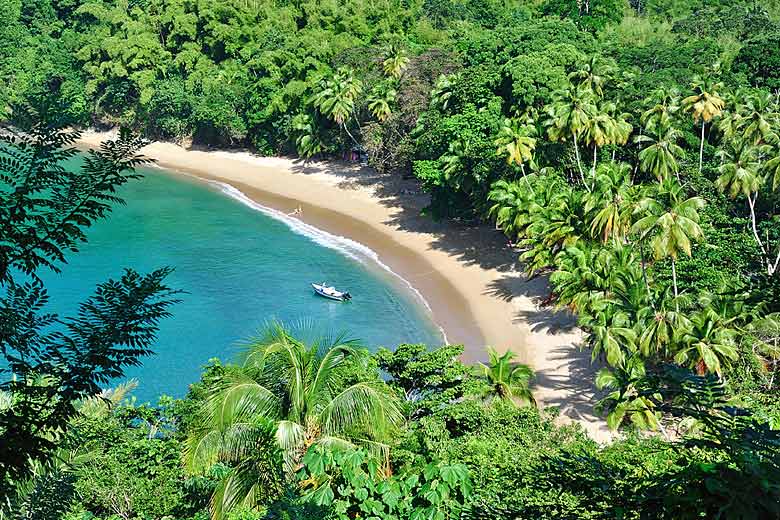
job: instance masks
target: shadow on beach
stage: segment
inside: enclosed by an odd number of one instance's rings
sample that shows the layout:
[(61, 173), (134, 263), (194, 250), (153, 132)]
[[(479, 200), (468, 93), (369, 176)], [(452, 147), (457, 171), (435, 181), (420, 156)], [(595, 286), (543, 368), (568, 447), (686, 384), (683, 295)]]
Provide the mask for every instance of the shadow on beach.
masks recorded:
[(381, 174), (369, 167), (357, 165), (353, 163), (340, 161), (305, 163), (301, 160), (296, 160), (292, 169), (293, 173), (304, 174), (325, 173), (343, 179), (336, 185), (342, 189), (369, 189), (380, 204), (393, 209), (393, 217), (386, 224), (405, 231), (431, 234), (434, 238), (432, 247), (445, 252), (467, 265), (477, 265), (484, 269), (495, 269), (501, 272), (511, 272), (517, 267), (517, 256), (513, 250), (507, 246), (507, 239), (500, 231), (481, 223), (468, 223), (449, 220), (445, 221), (437, 221), (420, 213), (430, 203), (430, 196), (422, 191), (415, 179), (395, 174)]

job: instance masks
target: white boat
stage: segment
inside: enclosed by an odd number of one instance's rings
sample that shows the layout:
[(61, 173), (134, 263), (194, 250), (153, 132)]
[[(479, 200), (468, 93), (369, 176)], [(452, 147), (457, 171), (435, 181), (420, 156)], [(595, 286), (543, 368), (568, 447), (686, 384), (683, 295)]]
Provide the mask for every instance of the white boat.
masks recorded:
[(344, 292), (336, 290), (335, 287), (327, 286), (324, 281), (322, 284), (310, 283), (315, 293), (326, 298), (338, 301), (347, 301), (352, 298), (349, 292)]

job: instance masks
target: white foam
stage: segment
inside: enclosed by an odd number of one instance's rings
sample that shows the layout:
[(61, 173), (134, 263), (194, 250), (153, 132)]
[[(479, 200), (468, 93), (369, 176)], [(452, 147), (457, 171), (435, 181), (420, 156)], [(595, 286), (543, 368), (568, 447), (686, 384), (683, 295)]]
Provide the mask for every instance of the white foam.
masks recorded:
[[(258, 203), (250, 198), (240, 190), (230, 184), (214, 180), (206, 180), (206, 182), (218, 187), (222, 193), (263, 214), (284, 223), (294, 232), (309, 238), (319, 245), (335, 250), (362, 263), (369, 261), (375, 264), (398, 279), (410, 290), (429, 312), (433, 311), (423, 295), (410, 282), (394, 271), (386, 264), (381, 261), (377, 252), (361, 243), (343, 236), (335, 235), (304, 222), (293, 216)], [(445, 344), (447, 340), (445, 332), (441, 326), (437, 324)]]

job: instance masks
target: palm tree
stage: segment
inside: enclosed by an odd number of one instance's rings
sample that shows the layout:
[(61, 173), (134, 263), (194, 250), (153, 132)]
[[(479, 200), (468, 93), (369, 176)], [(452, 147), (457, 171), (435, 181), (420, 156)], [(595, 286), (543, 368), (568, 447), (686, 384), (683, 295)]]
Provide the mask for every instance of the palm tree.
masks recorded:
[(772, 158), (765, 163), (763, 169), (767, 177), (767, 182), (771, 177), (771, 183), (769, 183), (772, 190), (777, 190), (780, 185), (780, 138), (774, 140), (770, 149), (771, 151)]
[(502, 179), (493, 183), (487, 199), (494, 204), (488, 209), (488, 216), (495, 219), (496, 225), (511, 239), (523, 234), (525, 229), (531, 222), (529, 210), (530, 206), (534, 201), (534, 193), (525, 186), (515, 182), (510, 182)]
[(383, 84), (373, 88), (367, 99), (369, 111), (382, 123), (389, 118), (392, 113), (391, 105), (396, 102), (397, 91), (389, 86)]
[(342, 335), (333, 338), (313, 336), (309, 327), (299, 327), (292, 332), (279, 323), (271, 323), (260, 338), (251, 341), (240, 366), (227, 366), (211, 385), (208, 397), (186, 442), (185, 465), (192, 474), (206, 472), (215, 462), (235, 463), (232, 473), (222, 482), (212, 498), (212, 512), (216, 517), (238, 504), (246, 504), (262, 491), (257, 478), (263, 474), (254, 464), (240, 464), (258, 449), (271, 450), (270, 441), (281, 453), (287, 473), (296, 471), (303, 456), (309, 447), (316, 444), (351, 448), (358, 444), (387, 457), (387, 442), (402, 420), (398, 407), (382, 381), (363, 381), (345, 384), (342, 378), (346, 366), (362, 360), (363, 350)]
[(703, 232), (699, 224), (698, 210), (704, 206), (704, 200), (698, 197), (687, 198), (683, 189), (675, 179), (666, 179), (656, 188), (654, 196), (646, 196), (638, 204), (637, 211), (641, 216), (632, 227), (632, 231), (639, 232), (641, 242), (650, 238), (656, 260), (671, 258), (674, 296), (678, 298), (678, 291), (676, 271), (676, 261), (681, 252), (691, 257), (691, 241), (700, 241), (703, 237)]
[(650, 99), (654, 100), (653, 106), (642, 113), (640, 117), (640, 122), (647, 131), (655, 133), (659, 135), (664, 133), (661, 129), (666, 129), (672, 126), (674, 118), (680, 107), (679, 91), (674, 88), (669, 89), (664, 88), (657, 89), (651, 93)]
[(680, 180), (678, 175), (679, 167), (677, 159), (683, 157), (684, 151), (677, 143), (681, 136), (681, 132), (671, 126), (664, 126), (660, 123), (644, 129), (648, 132), (635, 137), (634, 141), (638, 143), (650, 143), (639, 154), (640, 167), (644, 172), (653, 174), (659, 182), (674, 174)]
[(310, 98), (310, 103), (322, 113), (344, 129), (354, 143), (359, 144), (349, 131), (346, 122), (354, 113), (356, 101), (363, 89), (362, 82), (356, 78), (352, 70), (345, 68), (339, 68), (335, 73), (320, 80), (315, 89), (315, 94)]
[(693, 81), (692, 87), (695, 93), (682, 101), (683, 105), (692, 115), (695, 123), (701, 121), (700, 156), (699, 172), (701, 173), (703, 164), (703, 146), (704, 140), (705, 124), (710, 122), (721, 114), (725, 107), (725, 102), (718, 94), (718, 90), (724, 86), (721, 83), (708, 81), (698, 78)]
[[(636, 259), (630, 249), (618, 243), (610, 247), (589, 247), (583, 244), (567, 248), (557, 256), (555, 263), (556, 271), (549, 277), (557, 297), (557, 306), (566, 306), (580, 314), (590, 315), (595, 314), (594, 305), (599, 305), (606, 300), (617, 303), (630, 293), (639, 278)], [(629, 311), (633, 304), (628, 303), (625, 310)]]
[(776, 129), (780, 119), (776, 98), (773, 94), (763, 91), (757, 91), (744, 94), (744, 102), (739, 109), (740, 117), (737, 123), (742, 139), (753, 145), (760, 145), (776, 139)]
[(536, 127), (531, 124), (520, 124), (519, 121), (512, 119), (505, 119), (495, 143), (498, 147), (497, 151), (497, 155), (502, 156), (506, 156), (507, 164), (519, 166), (529, 189), (533, 194), (533, 189), (530, 183), (526, 177), (524, 164), (532, 162), (533, 158), (533, 153), (536, 146)]
[(467, 151), (466, 146), (462, 140), (458, 139), (449, 144), (447, 153), (441, 156), (439, 160), (442, 165), (442, 170), (445, 180), (453, 185), (457, 189), (465, 188), (464, 184), (468, 179), (466, 172)]
[(579, 317), (580, 325), (590, 332), (588, 342), (592, 350), (592, 359), (594, 360), (603, 352), (609, 366), (618, 367), (625, 365), (626, 355), (636, 351), (637, 334), (633, 327), (633, 322), (631, 314), (622, 309), (608, 298), (597, 298), (591, 304), (593, 312)]
[(555, 257), (566, 248), (575, 245), (586, 232), (584, 214), (584, 199), (583, 192), (572, 188), (567, 184), (560, 182), (551, 182), (546, 187), (544, 193), (540, 194), (529, 209), (531, 223), (526, 229), (526, 238), (521, 241), (521, 246), (529, 248), (519, 257), (527, 263), (527, 272), (533, 273), (554, 263)]
[(730, 361), (736, 360), (738, 356), (735, 346), (735, 339), (736, 331), (728, 327), (711, 308), (705, 308), (694, 313), (690, 320), (690, 330), (683, 335), (680, 341), (682, 347), (675, 356), (675, 361), (680, 364), (688, 364), (695, 367), (700, 376), (708, 372), (714, 372), (720, 376), (724, 365)]
[(317, 128), (312, 117), (308, 114), (298, 114), (292, 118), (292, 127), (295, 138), (296, 149), (299, 154), (307, 160), (320, 153), (325, 149), (325, 145), (321, 139)]
[(590, 89), (600, 98), (604, 96), (603, 88), (615, 73), (617, 69), (616, 65), (612, 59), (605, 59), (597, 54), (593, 54), (589, 60), (578, 69), (569, 74), (568, 78), (579, 86)]
[(448, 108), (452, 95), (452, 91), (457, 76), (453, 74), (442, 74), (437, 80), (430, 94), (430, 106), (438, 110), (443, 111)]
[(721, 164), (717, 171), (721, 174), (716, 181), (716, 186), (722, 191), (727, 192), (732, 199), (742, 195), (746, 196), (752, 208), (755, 201), (752, 197), (758, 191), (761, 184), (761, 179), (759, 171), (758, 149), (747, 141), (737, 139), (728, 141), (728, 146), (718, 151), (718, 155), (721, 159)]
[[(716, 181), (716, 186), (722, 191), (727, 192), (732, 199), (742, 196), (746, 197), (751, 219), (751, 228), (754, 239), (761, 252), (763, 261), (770, 276), (775, 273), (780, 262), (780, 249), (777, 256), (773, 255), (768, 241), (761, 238), (758, 229), (756, 210), (756, 204), (760, 189), (765, 181), (762, 175), (762, 170), (759, 158), (759, 148), (742, 139), (737, 138), (727, 142), (727, 147), (719, 151), (722, 163), (719, 169), (720, 175)], [(773, 165), (776, 158), (768, 161), (767, 166)]]
[(599, 236), (604, 244), (610, 239), (620, 242), (624, 240), (631, 226), (633, 206), (632, 201), (635, 197), (636, 190), (631, 183), (630, 166), (624, 163), (609, 163), (600, 165), (594, 186), (594, 190), (586, 195), (585, 213), (591, 216), (591, 225), (590, 230), (594, 237)]
[(410, 60), (407, 55), (405, 50), (392, 44), (388, 50), (385, 60), (383, 62), (383, 69), (386, 76), (396, 79), (400, 79), (404, 71), (408, 66)]
[(584, 185), (589, 190), (588, 182), (586, 182), (580, 156), (579, 143), (582, 141), (591, 119), (596, 112), (595, 99), (594, 93), (590, 89), (570, 87), (566, 90), (557, 92), (554, 101), (545, 107), (548, 117), (546, 124), (548, 128), (548, 137), (554, 141), (566, 141), (571, 138), (574, 147), (576, 160), (578, 169)]
[(500, 356), (495, 349), (488, 347), (489, 363), (487, 365), (480, 363), (482, 374), (489, 386), (488, 397), (501, 399), (519, 405), (535, 405), (535, 400), (529, 387), (534, 375), (533, 369), (526, 365), (512, 362), (516, 356), (513, 352), (508, 351)]
[(615, 115), (617, 107), (614, 103), (602, 103), (598, 108), (597, 112), (588, 120), (584, 137), (586, 141), (593, 146), (593, 158), (591, 174), (595, 181), (598, 148), (602, 148), (606, 145), (626, 144), (633, 128), (628, 121), (629, 114), (621, 114)]
[(645, 430), (650, 429), (655, 430), (660, 428), (659, 415), (652, 400), (640, 394), (638, 384), (645, 376), (646, 372), (643, 360), (637, 354), (628, 358), (624, 366), (600, 370), (596, 377), (596, 385), (599, 390), (613, 390), (597, 403), (598, 410), (607, 412), (606, 420), (609, 427), (614, 430), (618, 428), (627, 417), (637, 428)]
[(662, 359), (669, 359), (673, 352), (674, 346), (681, 335), (690, 328), (690, 321), (685, 311), (680, 311), (679, 299), (658, 297), (658, 307), (644, 306), (636, 312), (637, 320), (637, 329), (639, 333), (639, 349), (643, 356), (648, 357), (652, 355), (658, 356)]

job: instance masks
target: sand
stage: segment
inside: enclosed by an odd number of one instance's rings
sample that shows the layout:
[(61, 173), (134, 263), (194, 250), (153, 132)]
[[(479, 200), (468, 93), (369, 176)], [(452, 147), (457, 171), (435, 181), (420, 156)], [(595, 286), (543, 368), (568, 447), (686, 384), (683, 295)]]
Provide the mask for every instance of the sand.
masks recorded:
[[(524, 275), (517, 259), (518, 253), (511, 248), (502, 234), (489, 226), (438, 222), (419, 214), (428, 202), (428, 196), (420, 192), (415, 182), (396, 175), (382, 175), (351, 163), (327, 162), (304, 162), (296, 159), (260, 157), (244, 152), (187, 149), (171, 143), (156, 142), (144, 148), (142, 153), (166, 169), (232, 185), (260, 204), (289, 213), (300, 206), (302, 212), (297, 218), (328, 232), (355, 240), (373, 249), (382, 261), (417, 289), (430, 306), (434, 321), (442, 327), (449, 342), (465, 345), (464, 362), (485, 361), (485, 345), (516, 352), (517, 360), (532, 365), (537, 375), (533, 393), (542, 406), (559, 408), (561, 422), (575, 421), (581, 424), (595, 440), (606, 441), (611, 437), (606, 425), (593, 411), (594, 396), (593, 379), (596, 367), (591, 366), (589, 352), (579, 349), (583, 336), (571, 314), (549, 310), (538, 305), (550, 294), (545, 276), (531, 279)], [(90, 131), (83, 134), (79, 144), (84, 147), (94, 147), (115, 134)]]

